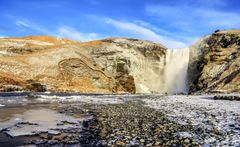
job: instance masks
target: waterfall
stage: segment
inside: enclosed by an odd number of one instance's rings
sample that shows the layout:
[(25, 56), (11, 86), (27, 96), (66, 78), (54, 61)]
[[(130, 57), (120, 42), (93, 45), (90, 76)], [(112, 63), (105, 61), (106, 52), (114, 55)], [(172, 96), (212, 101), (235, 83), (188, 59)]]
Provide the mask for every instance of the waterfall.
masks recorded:
[(182, 93), (187, 92), (188, 89), (187, 84), (187, 75), (189, 59), (189, 48), (186, 48), (182, 49), (168, 49), (166, 53), (165, 63), (164, 70), (164, 75), (162, 75), (163, 87), (163, 89), (162, 90), (167, 93), (173, 94), (174, 93)]
[(140, 58), (132, 58), (133, 63), (130, 69), (130, 74), (134, 76), (136, 85), (137, 92), (140, 93), (162, 93), (162, 94), (166, 93), (171, 94), (180, 93), (184, 93), (188, 91), (188, 87), (187, 80), (188, 82), (188, 77), (187, 72), (188, 74), (189, 52), (189, 48), (184, 48), (186, 49), (167, 49), (164, 55), (160, 56), (159, 60), (144, 57)]

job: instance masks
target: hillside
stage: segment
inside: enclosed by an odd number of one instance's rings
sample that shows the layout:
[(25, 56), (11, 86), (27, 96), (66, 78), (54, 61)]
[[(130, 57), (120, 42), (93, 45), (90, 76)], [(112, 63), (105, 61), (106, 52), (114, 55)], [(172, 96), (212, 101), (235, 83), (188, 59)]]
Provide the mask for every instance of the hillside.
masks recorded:
[[(4, 38), (0, 39), (0, 91), (16, 91), (20, 90), (35, 91), (55, 91), (64, 92), (68, 91), (81, 92), (103, 92), (107, 93), (118, 92), (127, 92), (129, 93), (142, 92), (157, 91), (158, 89), (152, 84), (158, 77), (158, 69), (152, 65), (154, 64), (158, 64), (162, 57), (164, 57), (166, 48), (164, 46), (152, 42), (133, 39), (121, 38), (113, 38), (102, 40), (86, 42), (79, 42), (47, 36), (29, 36), (31, 37), (13, 38)], [(149, 67), (146, 71), (144, 67)]]
[(0, 91), (44, 91), (67, 92), (77, 92), (118, 93), (167, 93), (171, 94), (187, 92), (189, 88), (191, 93), (200, 92), (221, 92), (225, 93), (240, 92), (240, 30), (217, 31), (211, 35), (202, 38), (190, 47), (185, 49), (168, 49), (162, 45), (153, 42), (142, 40), (126, 38), (111, 38), (86, 42), (80, 42), (48, 36), (31, 36), (19, 38), (0, 38)]

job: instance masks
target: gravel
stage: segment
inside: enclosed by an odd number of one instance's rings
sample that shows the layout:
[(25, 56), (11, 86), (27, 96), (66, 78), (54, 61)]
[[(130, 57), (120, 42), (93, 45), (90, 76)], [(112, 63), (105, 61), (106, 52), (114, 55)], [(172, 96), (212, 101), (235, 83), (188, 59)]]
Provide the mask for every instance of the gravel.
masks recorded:
[[(26, 100), (25, 99), (19, 100), (20, 108), (31, 106), (31, 110), (26, 110), (23, 114), (27, 114), (32, 111), (33, 107), (37, 107), (41, 109), (53, 111), (56, 116), (64, 116), (62, 119), (58, 117), (59, 122), (55, 128), (58, 133), (54, 134), (44, 129), (40, 130), (36, 133), (22, 136), (11, 136), (5, 135), (9, 130), (3, 128), (0, 134), (0, 141), (5, 146), (33, 145), (42, 146), (62, 146), (66, 145), (71, 146), (158, 146), (240, 146), (240, 101), (219, 100), (215, 100), (213, 95), (190, 96), (182, 95), (169, 96), (157, 95), (106, 95), (56, 96), (47, 96), (42, 96)], [(37, 128), (37, 122), (32, 121), (32, 119), (28, 119), (28, 121), (20, 125), (20, 127), (34, 124)], [(9, 101), (5, 104), (3, 99), (2, 102), (5, 106), (0, 109), (9, 109), (10, 106)], [(63, 128), (62, 125), (77, 125), (82, 127)], [(75, 120), (81, 120), (70, 124), (74, 121), (63, 121), (66, 117)], [(26, 105), (22, 106), (23, 101), (26, 101)], [(17, 106), (16, 100), (13, 107)], [(13, 114), (11, 119), (15, 119)], [(4, 126), (9, 126), (6, 122)], [(13, 127), (10, 131), (15, 131)]]

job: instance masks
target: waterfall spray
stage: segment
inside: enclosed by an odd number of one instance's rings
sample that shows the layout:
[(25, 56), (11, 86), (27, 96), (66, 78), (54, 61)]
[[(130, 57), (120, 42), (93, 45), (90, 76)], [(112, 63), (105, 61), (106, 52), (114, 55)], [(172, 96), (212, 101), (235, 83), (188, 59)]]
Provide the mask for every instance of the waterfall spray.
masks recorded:
[(186, 48), (182, 49), (171, 49), (167, 50), (165, 62), (164, 72), (163, 79), (164, 83), (163, 90), (164, 92), (173, 94), (174, 93), (182, 93), (187, 92), (188, 88), (187, 87), (187, 74), (189, 59), (189, 48)]
[(149, 93), (151, 92), (164, 94), (165, 93), (171, 94), (178, 93), (183, 93), (187, 92), (188, 88), (187, 83), (188, 79), (187, 76), (189, 60), (189, 48), (185, 48), (183, 49), (167, 49), (164, 55), (160, 56), (158, 60), (150, 58), (146, 59), (145, 57), (136, 59), (132, 58), (137, 62), (133, 62), (132, 65), (133, 68), (130, 69), (130, 74), (134, 76), (137, 90), (137, 92)]

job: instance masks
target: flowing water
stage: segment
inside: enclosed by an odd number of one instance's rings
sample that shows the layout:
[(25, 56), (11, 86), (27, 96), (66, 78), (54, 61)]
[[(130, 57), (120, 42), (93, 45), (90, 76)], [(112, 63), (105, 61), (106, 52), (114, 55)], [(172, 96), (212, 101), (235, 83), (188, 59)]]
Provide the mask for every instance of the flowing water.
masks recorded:
[(161, 62), (159, 65), (160, 66), (159, 69), (162, 69), (159, 72), (158, 78), (160, 79), (157, 84), (159, 85), (159, 92), (162, 93), (174, 94), (179, 93), (185, 93), (188, 91), (187, 82), (187, 75), (189, 60), (189, 48), (186, 48), (182, 49), (169, 49), (166, 51), (166, 55), (164, 61), (160, 61), (165, 63), (162, 64)]
[(183, 93), (187, 92), (187, 74), (189, 58), (189, 49), (187, 48), (183, 49), (169, 49), (167, 52), (166, 57), (166, 61), (164, 73), (165, 84), (164, 88), (167, 93)]

